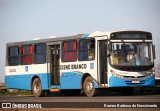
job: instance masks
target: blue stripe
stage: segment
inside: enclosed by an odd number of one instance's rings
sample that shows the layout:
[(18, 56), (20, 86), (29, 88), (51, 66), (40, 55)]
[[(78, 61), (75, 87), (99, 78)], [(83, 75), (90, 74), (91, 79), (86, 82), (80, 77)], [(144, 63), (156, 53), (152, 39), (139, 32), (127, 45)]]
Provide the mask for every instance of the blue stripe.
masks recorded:
[(140, 83), (132, 83), (132, 80), (126, 80), (118, 78), (114, 76), (111, 76), (109, 80), (109, 87), (118, 87), (133, 86), (154, 86), (155, 84), (155, 76), (150, 77), (152, 78), (142, 79), (144, 80), (140, 79), (136, 79), (140, 81)]
[(20, 89), (31, 90), (31, 81), (33, 76), (38, 76), (42, 84), (42, 90), (46, 90), (49, 89), (49, 79), (50, 81), (49, 77), (50, 78), (48, 73), (43, 73), (41, 74), (36, 74), (38, 75), (34, 74), (20, 75), (6, 76), (5, 77), (6, 88), (11, 88)]
[[(60, 80), (61, 82), (60, 81), (61, 87), (61, 89), (82, 89), (83, 88), (82, 85), (82, 78), (83, 74), (79, 72), (64, 72), (60, 73), (64, 76), (61, 76)], [(97, 88), (98, 88), (98, 84), (94, 81), (94, 87)]]
[(91, 34), (85, 34), (80, 38), (86, 38)]
[[(50, 87), (50, 73), (43, 73), (41, 74), (36, 74), (38, 75), (34, 74), (20, 75), (6, 76), (5, 78), (6, 84), (6, 88), (22, 89), (27, 90), (31, 90), (31, 81), (33, 76), (38, 76), (41, 82), (42, 86), (42, 90), (48, 90)], [(63, 75), (61, 76), (60, 77), (60, 85), (58, 85), (58, 88), (56, 85), (52, 85), (51, 88), (55, 88), (68, 89), (82, 89), (82, 81), (83, 73), (77, 72), (65, 72), (61, 73)], [(98, 84), (94, 81), (94, 87), (97, 88), (98, 88)]]
[(77, 72), (63, 72), (61, 78), (60, 79), (61, 85), (61, 89), (81, 89), (82, 88), (81, 84), (82, 74)]

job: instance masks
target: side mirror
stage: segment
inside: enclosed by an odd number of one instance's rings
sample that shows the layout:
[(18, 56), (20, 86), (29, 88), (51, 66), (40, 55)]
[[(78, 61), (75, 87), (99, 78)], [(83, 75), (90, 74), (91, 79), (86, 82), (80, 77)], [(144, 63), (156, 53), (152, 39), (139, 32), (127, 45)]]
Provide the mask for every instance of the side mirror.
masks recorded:
[(153, 59), (156, 59), (155, 49), (155, 45), (152, 45), (153, 57)]
[(108, 51), (107, 57), (110, 57), (112, 54), (112, 45), (110, 41), (109, 40), (108, 46), (108, 50), (107, 53)]
[(112, 51), (112, 45), (110, 41), (109, 40), (108, 47), (108, 51)]

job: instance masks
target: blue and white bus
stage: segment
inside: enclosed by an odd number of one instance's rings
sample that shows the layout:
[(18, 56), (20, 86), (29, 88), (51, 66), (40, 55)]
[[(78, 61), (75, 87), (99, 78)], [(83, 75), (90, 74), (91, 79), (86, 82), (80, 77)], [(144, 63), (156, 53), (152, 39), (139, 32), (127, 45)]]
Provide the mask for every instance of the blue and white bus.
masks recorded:
[(5, 77), (6, 87), (10, 88), (28, 90), (32, 90), (34, 96), (38, 97), (47, 95), (51, 91), (60, 91), (64, 93), (69, 94), (78, 95), (82, 89), (88, 97), (94, 96), (97, 89), (104, 88), (113, 88), (125, 89), (121, 92), (126, 93), (131, 93), (133, 87), (154, 86), (155, 84), (154, 60), (155, 56), (154, 46), (152, 43), (152, 35), (150, 32), (142, 31), (132, 31), (131, 30), (127, 31), (101, 32), (100, 31), (89, 34), (79, 34), (71, 36), (51, 38), (35, 40), (19, 42), (7, 43), (6, 48), (6, 75)]

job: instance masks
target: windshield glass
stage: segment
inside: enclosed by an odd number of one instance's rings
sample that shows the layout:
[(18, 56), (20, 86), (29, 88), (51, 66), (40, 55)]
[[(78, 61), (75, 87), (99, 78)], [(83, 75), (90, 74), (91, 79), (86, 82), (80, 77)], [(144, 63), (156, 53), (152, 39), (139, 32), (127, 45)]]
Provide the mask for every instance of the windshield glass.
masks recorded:
[(150, 43), (146, 43), (136, 42), (134, 43), (112, 43), (112, 55), (110, 59), (111, 65), (120, 66), (144, 66), (153, 65), (153, 61), (152, 48), (152, 44)]

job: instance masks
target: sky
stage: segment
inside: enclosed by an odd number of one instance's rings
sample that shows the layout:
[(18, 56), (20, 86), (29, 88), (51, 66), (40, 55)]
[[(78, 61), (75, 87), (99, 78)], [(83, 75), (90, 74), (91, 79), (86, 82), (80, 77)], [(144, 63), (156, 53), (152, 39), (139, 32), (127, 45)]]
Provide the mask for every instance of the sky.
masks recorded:
[(0, 48), (1, 52), (0, 59), (0, 82), (4, 82), (5, 69), (5, 65), (6, 43), (10, 42), (14, 42), (31, 40), (34, 38), (47, 38), (50, 36), (66, 36), (75, 34), (86, 33), (91, 33), (95, 31), (104, 31), (127, 30), (143, 30), (151, 32), (153, 36), (153, 42), (156, 46), (156, 65), (160, 63), (160, 48), (160, 36), (159, 38), (160, 32), (160, 0), (0, 0)]

